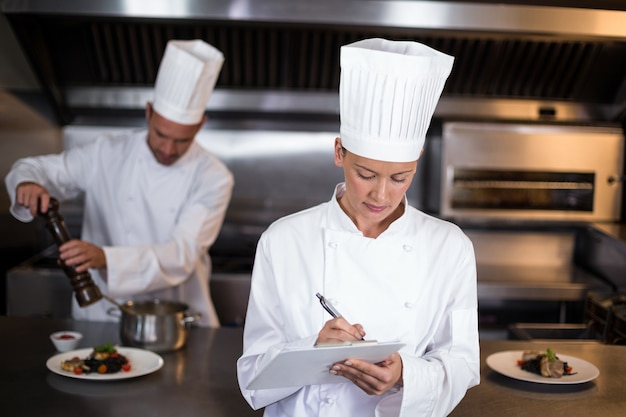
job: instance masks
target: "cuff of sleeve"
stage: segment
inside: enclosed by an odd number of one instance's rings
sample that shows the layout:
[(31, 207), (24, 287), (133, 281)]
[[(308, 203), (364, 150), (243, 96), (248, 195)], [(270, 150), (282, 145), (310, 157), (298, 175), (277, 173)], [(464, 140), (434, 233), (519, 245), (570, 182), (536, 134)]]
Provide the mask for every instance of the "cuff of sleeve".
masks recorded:
[(30, 210), (26, 207), (16, 204), (12, 204), (10, 208), (10, 213), (18, 220), (22, 222), (27, 223), (33, 221), (34, 218), (30, 212)]
[(439, 395), (438, 388), (443, 381), (441, 373), (437, 369), (440, 365), (437, 363), (414, 357), (400, 352), (403, 364), (403, 383), (402, 392), (410, 393), (410, 395), (403, 395), (403, 408), (423, 410), (425, 415), (431, 413), (434, 408), (436, 403), (436, 399)]

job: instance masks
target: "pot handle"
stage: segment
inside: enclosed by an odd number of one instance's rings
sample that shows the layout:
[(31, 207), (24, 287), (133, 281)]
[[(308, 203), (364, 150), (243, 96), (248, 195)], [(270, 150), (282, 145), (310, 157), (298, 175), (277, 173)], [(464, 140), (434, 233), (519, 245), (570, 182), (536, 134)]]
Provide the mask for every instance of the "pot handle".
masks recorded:
[(119, 318), (121, 317), (121, 310), (116, 307), (111, 307), (107, 310), (107, 314), (114, 317)]
[(198, 321), (201, 317), (201, 313), (196, 313), (192, 315), (185, 315), (181, 320), (181, 325), (185, 326), (186, 325), (190, 325)]

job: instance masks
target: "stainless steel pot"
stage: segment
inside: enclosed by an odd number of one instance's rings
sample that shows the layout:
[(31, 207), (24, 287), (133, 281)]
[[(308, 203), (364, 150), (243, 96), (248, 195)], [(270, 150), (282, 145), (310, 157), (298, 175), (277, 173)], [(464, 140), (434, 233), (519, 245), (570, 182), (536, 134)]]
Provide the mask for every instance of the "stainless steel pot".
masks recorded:
[(173, 351), (181, 348), (185, 345), (189, 326), (200, 318), (200, 314), (188, 315), (188, 305), (174, 301), (154, 300), (146, 301), (128, 301), (119, 308), (113, 308), (108, 311), (110, 315), (121, 314), (120, 321), (120, 337), (123, 345), (143, 348), (157, 352)]

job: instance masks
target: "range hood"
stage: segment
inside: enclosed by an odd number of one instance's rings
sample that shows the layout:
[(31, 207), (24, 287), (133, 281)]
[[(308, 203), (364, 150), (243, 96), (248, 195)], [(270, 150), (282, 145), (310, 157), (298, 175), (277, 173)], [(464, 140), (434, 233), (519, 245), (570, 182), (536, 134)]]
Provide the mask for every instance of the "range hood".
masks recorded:
[[(623, 124), (626, 118), (626, 11), (582, 7), (564, 7), (553, 1), (522, 4), (431, 1), (319, 0), (175, 0), (80, 0), (60, 2), (56, 0), (5, 0), (1, 7), (50, 100), (62, 125), (98, 115), (142, 114), (146, 101), (151, 99), (152, 86), (167, 39), (204, 39), (224, 52), (226, 60), (208, 109), (216, 118), (249, 115), (264, 117), (338, 120), (339, 46), (368, 37), (418, 41), (454, 56), (455, 64), (434, 117), (479, 120), (515, 120), (549, 122)], [(590, 7), (601, 7), (600, 1), (589, 1)]]

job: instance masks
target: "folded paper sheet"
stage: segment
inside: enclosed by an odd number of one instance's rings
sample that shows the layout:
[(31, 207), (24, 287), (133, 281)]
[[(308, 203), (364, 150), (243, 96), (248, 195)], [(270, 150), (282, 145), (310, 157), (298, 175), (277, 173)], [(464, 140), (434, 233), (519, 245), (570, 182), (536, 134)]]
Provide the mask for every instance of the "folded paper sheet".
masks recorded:
[(381, 343), (358, 342), (348, 345), (288, 348), (284, 349), (261, 369), (247, 387), (247, 389), (260, 389), (289, 387), (310, 385), (339, 383), (348, 381), (343, 377), (334, 375), (329, 372), (332, 364), (349, 358), (365, 360), (374, 363), (381, 361), (404, 346), (406, 344), (399, 342), (387, 342)]

